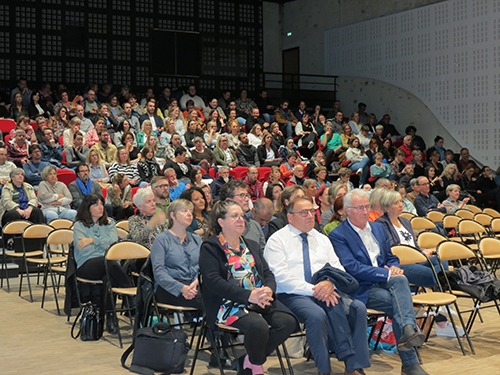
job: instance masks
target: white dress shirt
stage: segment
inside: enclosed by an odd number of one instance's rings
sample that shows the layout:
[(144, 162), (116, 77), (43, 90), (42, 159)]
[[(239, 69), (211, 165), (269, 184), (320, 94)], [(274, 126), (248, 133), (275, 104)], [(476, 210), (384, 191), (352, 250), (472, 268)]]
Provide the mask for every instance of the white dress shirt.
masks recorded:
[[(285, 293), (312, 296), (314, 284), (311, 284), (305, 281), (304, 273), (302, 243), (301, 232), (289, 224), (273, 234), (268, 240), (264, 250), (264, 256), (269, 265), (270, 269), (274, 273), (277, 285), (277, 293)], [(312, 228), (308, 233), (308, 239), (311, 268), (311, 274), (316, 273), (328, 263), (333, 267), (345, 271), (334, 251), (331, 241), (323, 234)]]
[(360, 237), (368, 252), (370, 257), (371, 262), (373, 267), (379, 267), (377, 259), (380, 253), (380, 249), (379, 245), (372, 232), (371, 227), (367, 221), (365, 228), (361, 229), (352, 224), (348, 218), (348, 221), (351, 226)]

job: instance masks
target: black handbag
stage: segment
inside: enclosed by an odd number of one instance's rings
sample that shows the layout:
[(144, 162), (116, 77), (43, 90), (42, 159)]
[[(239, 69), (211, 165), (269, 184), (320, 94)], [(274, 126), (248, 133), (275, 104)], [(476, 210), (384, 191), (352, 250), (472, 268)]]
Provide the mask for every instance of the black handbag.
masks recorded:
[[(147, 375), (152, 374), (156, 371), (165, 374), (174, 374), (183, 373), (189, 347), (187, 340), (187, 334), (179, 329), (172, 329), (170, 325), (165, 323), (158, 323), (153, 327), (138, 328), (134, 343), (122, 354), (121, 361), (122, 366), (132, 372)], [(127, 367), (125, 363), (128, 357), (132, 351), (134, 351), (131, 366)]]
[[(98, 340), (102, 337), (103, 331), (103, 318), (100, 313), (100, 309), (94, 304), (90, 302), (87, 302), (82, 304), (81, 308), (72, 326), (71, 332), (71, 336), (76, 340), (79, 336), (82, 341), (94, 341)], [(78, 323), (78, 321), (80, 326), (78, 331), (75, 336), (75, 328)], [(81, 315), (81, 319), (79, 319)]]

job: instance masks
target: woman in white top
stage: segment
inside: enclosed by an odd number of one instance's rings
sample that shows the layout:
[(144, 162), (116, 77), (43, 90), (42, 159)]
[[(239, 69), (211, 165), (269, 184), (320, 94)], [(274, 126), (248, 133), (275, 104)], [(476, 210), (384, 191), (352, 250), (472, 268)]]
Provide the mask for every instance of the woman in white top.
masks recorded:
[(263, 135), (262, 128), (260, 124), (255, 124), (252, 128), (248, 134), (249, 143), (253, 145), (254, 147), (258, 148), (262, 143)]

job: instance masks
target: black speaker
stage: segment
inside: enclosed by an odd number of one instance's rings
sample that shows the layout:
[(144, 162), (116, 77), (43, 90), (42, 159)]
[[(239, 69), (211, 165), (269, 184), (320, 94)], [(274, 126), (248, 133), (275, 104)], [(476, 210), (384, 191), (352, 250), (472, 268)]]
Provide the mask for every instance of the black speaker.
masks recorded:
[(199, 33), (195, 32), (185, 32), (169, 30), (156, 29), (152, 29), (150, 33), (150, 73), (154, 76), (174, 75), (181, 76), (200, 76), (202, 69), (201, 46), (201, 37)]

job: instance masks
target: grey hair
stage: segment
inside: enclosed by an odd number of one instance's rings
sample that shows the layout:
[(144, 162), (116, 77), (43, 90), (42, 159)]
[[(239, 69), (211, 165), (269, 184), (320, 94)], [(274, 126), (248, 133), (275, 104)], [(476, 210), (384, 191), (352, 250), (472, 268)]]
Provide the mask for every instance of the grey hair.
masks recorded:
[(398, 200), (402, 200), (402, 196), (401, 195), (398, 191), (392, 190), (383, 189), (381, 190), (385, 190), (380, 198), (380, 205), (383, 211), (386, 212), (388, 211), (388, 208)]
[(384, 129), (384, 126), (379, 124), (380, 125), (376, 125), (375, 127), (375, 130)]
[(309, 179), (307, 179), (303, 182), (303, 186), (304, 188), (308, 188), (309, 186), (314, 184), (315, 186), (317, 182), (317, 181), (313, 179), (307, 178)]
[(370, 199), (371, 194), (370, 194), (366, 191), (362, 189), (356, 188), (358, 189), (353, 189), (348, 192), (344, 197), (344, 207), (351, 206), (352, 204), (353, 198), (356, 197)]
[(218, 168), (219, 173), (223, 171), (223, 170), (225, 171), (229, 171), (230, 169), (230, 168), (226, 166), (222, 166)]
[(21, 175), (25, 176), (25, 173), (23, 169), (21, 168), (17, 168), (13, 169), (10, 173), (9, 176), (11, 178), (20, 174), (23, 174)]
[(41, 174), (41, 178), (44, 180), (46, 180), (46, 178), (53, 170), (57, 172), (57, 168), (53, 165), (48, 165), (42, 170)]
[(146, 197), (151, 195), (155, 196), (150, 186), (142, 188), (138, 189), (133, 198), (133, 203), (137, 206), (142, 206)]
[(447, 186), (446, 190), (446, 194), (449, 195), (449, 194), (452, 190), (459, 189), (457, 190), (461, 191), (461, 187), (459, 185), (455, 184), (451, 184)]

